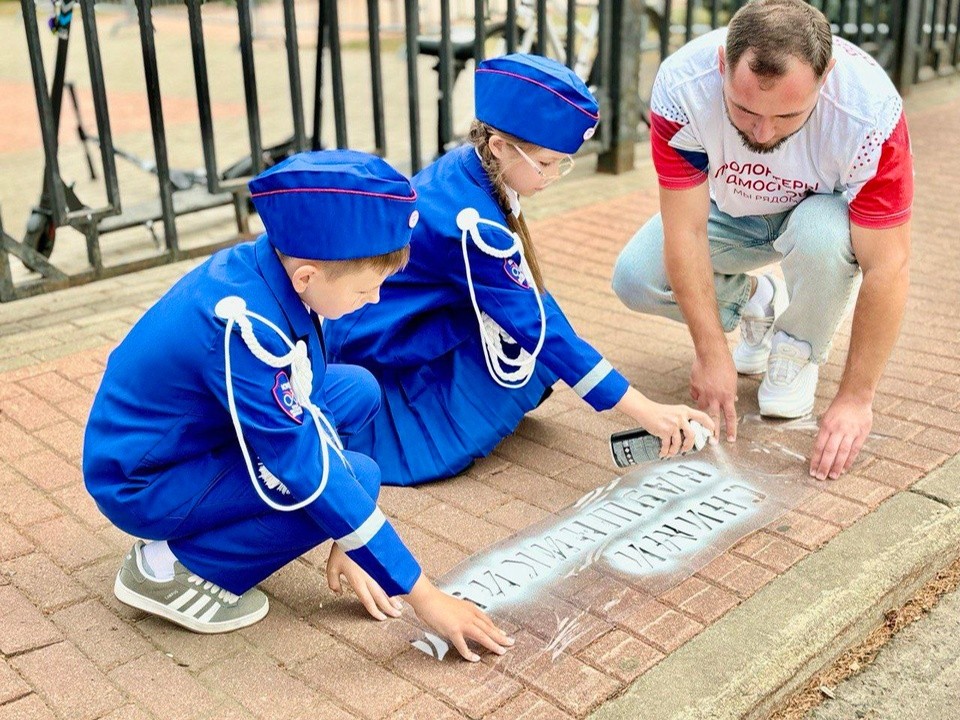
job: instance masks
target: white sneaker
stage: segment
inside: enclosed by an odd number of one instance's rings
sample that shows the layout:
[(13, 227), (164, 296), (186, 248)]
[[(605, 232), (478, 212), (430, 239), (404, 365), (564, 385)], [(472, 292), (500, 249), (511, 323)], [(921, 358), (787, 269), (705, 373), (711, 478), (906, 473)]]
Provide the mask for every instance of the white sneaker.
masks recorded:
[(773, 349), (769, 357), (768, 368), (758, 391), (760, 415), (783, 418), (797, 418), (810, 414), (813, 409), (819, 370), (818, 366), (810, 360), (810, 349), (807, 343), (795, 339), (783, 332), (778, 332), (772, 341)]
[(741, 335), (740, 340), (733, 353), (734, 362), (738, 373), (746, 375), (762, 374), (766, 370), (771, 349), (774, 322), (786, 308), (789, 302), (787, 289), (784, 281), (775, 275), (767, 274), (763, 276), (772, 284), (773, 296), (771, 302), (762, 314), (754, 314), (749, 311), (754, 310), (749, 302), (741, 318), (740, 327)]

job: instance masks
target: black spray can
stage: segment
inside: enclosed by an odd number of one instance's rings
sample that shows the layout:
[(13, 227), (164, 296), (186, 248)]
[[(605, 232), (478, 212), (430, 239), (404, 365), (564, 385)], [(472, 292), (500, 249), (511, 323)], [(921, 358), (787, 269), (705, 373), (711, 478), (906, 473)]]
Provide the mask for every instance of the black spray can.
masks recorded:
[[(610, 443), (613, 459), (617, 466), (624, 467), (660, 460), (661, 442), (659, 438), (640, 428), (614, 433), (610, 439)], [(711, 433), (704, 427), (695, 421), (691, 421), (690, 425), (693, 429), (695, 436), (694, 446), (689, 452), (695, 452), (700, 450), (708, 443)]]

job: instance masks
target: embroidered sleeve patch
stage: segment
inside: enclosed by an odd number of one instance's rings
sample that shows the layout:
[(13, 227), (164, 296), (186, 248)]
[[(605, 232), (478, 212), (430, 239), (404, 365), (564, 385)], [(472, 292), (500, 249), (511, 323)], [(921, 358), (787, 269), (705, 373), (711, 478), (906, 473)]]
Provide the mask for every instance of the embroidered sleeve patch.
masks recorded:
[(288, 375), (286, 371), (280, 370), (275, 377), (275, 382), (272, 391), (274, 398), (281, 409), (293, 420), (298, 424), (302, 424), (303, 409), (296, 399), (293, 392)]
[(511, 258), (504, 259), (504, 270), (509, 278), (516, 284), (525, 289), (530, 289), (530, 285), (521, 268), (518, 263)]

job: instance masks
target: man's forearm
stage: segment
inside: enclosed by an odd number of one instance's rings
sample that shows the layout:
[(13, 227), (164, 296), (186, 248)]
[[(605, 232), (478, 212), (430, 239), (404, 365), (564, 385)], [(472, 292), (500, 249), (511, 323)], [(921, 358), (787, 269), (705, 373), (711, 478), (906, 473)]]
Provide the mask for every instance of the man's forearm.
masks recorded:
[(904, 264), (890, 268), (878, 268), (865, 271), (853, 318), (850, 347), (838, 394), (853, 397), (872, 402), (879, 381), (897, 338), (904, 312), (909, 282), (908, 264)]

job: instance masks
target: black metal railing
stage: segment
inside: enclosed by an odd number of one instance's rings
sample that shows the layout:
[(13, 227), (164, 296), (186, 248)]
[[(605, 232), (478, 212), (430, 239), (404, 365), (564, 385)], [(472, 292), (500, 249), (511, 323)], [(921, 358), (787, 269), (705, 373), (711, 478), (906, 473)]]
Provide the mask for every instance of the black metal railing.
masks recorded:
[[(204, 0), (181, 0), (175, 5), (164, 1), (163, 13), (185, 13), (191, 51), (188, 71), (192, 73), (203, 168), (191, 172), (171, 166), (161, 87), (164, 76), (158, 61), (153, 7), (162, 0), (123, 0), (136, 19), (150, 125), (152, 158), (137, 158), (115, 147), (94, 0), (62, 2), (51, 82), (48, 78), (34, 0), (20, 0), (45, 162), (39, 199), (34, 208), (4, 206), (6, 217), (0, 219), (0, 301), (203, 254), (249, 235), (246, 179), (294, 152), (331, 145), (356, 147), (377, 153), (411, 174), (462, 139), (455, 131), (469, 119), (453, 99), (466, 69), (488, 55), (518, 51), (548, 54), (569, 64), (592, 88), (601, 106), (602, 126), (583, 152), (599, 154), (598, 169), (615, 173), (631, 167), (651, 78), (662, 59), (691, 39), (725, 23), (743, 3), (739, 0), (481, 0), (458, 4), (459, 15), (453, 16), (450, 0), (403, 0), (390, 3), (390, 17), (404, 26), (383, 30), (380, 1), (280, 0), (284, 77), (257, 77), (254, 0), (230, 0), (237, 29), (247, 150), (224, 166), (216, 150), (217, 124), (211, 94), (224, 77), (207, 66), (207, 33), (201, 11)], [(871, 52), (904, 92), (915, 83), (960, 70), (960, 0), (811, 0), (829, 17), (835, 32)], [(78, 128), (82, 143), (98, 145), (103, 202), (84, 202), (81, 192), (63, 178), (57, 133), (66, 99), (79, 110), (67, 73), (71, 28), (68, 10), (78, 12), (96, 122), (95, 135)], [(178, 219), (188, 214), (231, 204), (237, 233), (211, 244), (183, 247), (178, 236)], [(154, 237), (157, 251), (133, 261), (105, 264), (100, 243), (105, 234), (144, 225)], [(133, 161), (156, 177), (156, 196), (146, 204), (125, 202), (116, 166), (116, 156)], [(73, 228), (85, 239), (87, 268), (67, 273), (50, 259), (59, 229)], [(289, 138), (265, 146), (261, 110), (285, 86), (289, 86)], [(369, 65), (369, 83), (346, 77), (345, 52), (355, 61), (358, 33)], [(361, 97), (372, 122), (372, 137), (362, 137), (348, 118), (348, 102)], [(424, 119), (436, 105), (436, 144), (424, 143)], [(354, 49), (345, 49), (340, 18), (343, 11), (353, 12), (347, 34)], [(313, 86), (304, 94), (301, 64), (313, 63)], [(35, 273), (15, 280), (11, 263), (21, 262)], [(28, 217), (20, 239), (10, 234), (20, 212)], [(403, 86), (407, 99), (388, 103), (388, 90)], [(410, 138), (398, 142), (396, 128), (406, 123)], [(383, 43), (403, 47), (399, 62)], [(434, 27), (421, 27), (420, 15), (437, 19)], [(301, 48), (300, 37), (316, 40), (306, 51)], [(312, 107), (312, 127), (306, 126), (306, 104)], [(358, 11), (365, 11), (365, 27), (357, 27)], [(394, 63), (386, 76), (384, 57)]]

